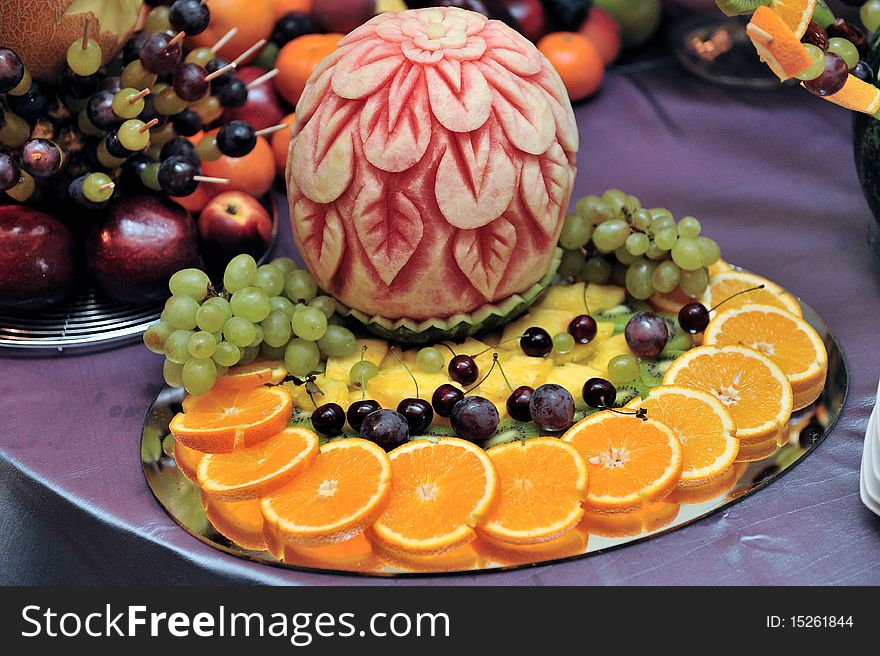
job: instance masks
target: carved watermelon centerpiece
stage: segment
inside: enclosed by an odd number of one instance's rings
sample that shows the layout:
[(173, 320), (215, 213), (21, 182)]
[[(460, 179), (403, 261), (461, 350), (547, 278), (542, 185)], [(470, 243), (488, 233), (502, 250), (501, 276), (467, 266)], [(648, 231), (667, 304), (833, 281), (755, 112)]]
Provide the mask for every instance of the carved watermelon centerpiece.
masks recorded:
[(537, 295), (558, 259), (556, 245), (572, 190), (578, 141), (577, 128), (566, 90), (547, 59), (524, 37), (500, 22), (458, 8), (431, 8), (379, 15), (343, 38), (337, 51), (322, 62), (314, 72), (297, 107), (287, 175), (294, 234), (300, 252), (320, 285), (352, 310), (353, 315), (385, 334), (409, 341), (426, 341), (426, 337), (461, 336), (520, 311)]

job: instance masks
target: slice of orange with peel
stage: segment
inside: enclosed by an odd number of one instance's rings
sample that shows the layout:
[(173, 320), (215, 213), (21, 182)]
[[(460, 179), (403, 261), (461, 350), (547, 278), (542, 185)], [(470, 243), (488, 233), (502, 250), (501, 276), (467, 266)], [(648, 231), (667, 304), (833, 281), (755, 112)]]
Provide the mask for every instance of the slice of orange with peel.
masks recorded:
[(293, 406), (291, 396), (281, 387), (262, 387), (234, 390), (215, 389), (201, 396), (190, 396), (183, 402), (184, 412), (177, 414), (169, 424), (169, 429), (177, 441), (191, 448), (206, 453), (231, 453), (235, 447), (254, 445), (280, 433), (291, 419)]
[(800, 39), (777, 13), (766, 6), (760, 6), (754, 13), (745, 30), (761, 58), (782, 81), (786, 80), (806, 70), (812, 63), (812, 59)]
[(789, 28), (797, 39), (801, 39), (810, 23), (816, 6), (817, 0), (772, 0), (770, 4), (771, 9), (776, 13)]
[(588, 533), (577, 526), (562, 535), (546, 542), (529, 545), (516, 545), (495, 540), (483, 534), (472, 543), (473, 547), (483, 560), (502, 567), (508, 567), (582, 555), (586, 552), (589, 539)]
[(215, 384), (215, 389), (238, 389), (254, 387), (267, 384), (272, 385), (277, 385), (286, 377), (287, 372), (283, 362), (274, 360), (258, 359), (253, 362), (245, 365), (237, 365), (232, 367), (222, 376), (218, 378)]
[(202, 452), (190, 448), (182, 444), (175, 438), (173, 453), (174, 460), (179, 470), (185, 478), (194, 483), (197, 483), (197, 470), (199, 462), (204, 455)]
[(437, 573), (475, 570), (483, 568), (483, 561), (481, 556), (475, 548), (473, 542), (461, 545), (450, 550), (435, 555), (419, 555), (386, 549), (384, 545), (376, 540), (374, 533), (368, 531), (368, 539), (372, 539), (374, 552), (377, 557), (384, 565), (386, 570), (401, 570), (407, 572), (433, 572)]
[(847, 109), (873, 115), (880, 109), (880, 89), (872, 84), (867, 83), (853, 75), (849, 74), (843, 87), (837, 93), (827, 96), (823, 96), (824, 99)]
[(711, 277), (720, 273), (732, 271), (734, 270), (732, 266), (729, 263), (722, 259), (719, 259), (713, 264), (708, 267), (708, 273), (711, 279)]
[(778, 364), (791, 383), (794, 397), (793, 409), (798, 410), (812, 403), (824, 388), (828, 365), (827, 351), (818, 333), (803, 319), (773, 306), (751, 304), (732, 308), (723, 307), (710, 322), (704, 334), (703, 344), (721, 346), (738, 344), (748, 346), (765, 354)]
[(266, 545), (263, 534), (263, 518), (258, 500), (254, 499), (239, 501), (225, 501), (208, 497), (203, 494), (203, 505), (207, 518), (218, 532), (234, 543), (243, 548), (258, 551), (266, 550)]
[(228, 454), (207, 454), (201, 460), (197, 469), (198, 483), (204, 493), (212, 497), (229, 501), (258, 498), (269, 494), (311, 465), (317, 456), (319, 445), (318, 436), (313, 431), (300, 427), (288, 427), (275, 436), (256, 445), (239, 448)]
[(501, 542), (522, 545), (543, 543), (562, 535), (577, 525), (584, 513), (581, 503), (585, 498), (588, 482), (587, 466), (579, 452), (570, 445), (554, 437), (543, 437), (525, 441), (499, 445), (487, 451), (497, 472), (500, 485), (498, 499), (494, 507), (478, 530), (480, 534)]
[(775, 453), (778, 446), (776, 434), (759, 441), (748, 442), (742, 443), (737, 459), (737, 463), (747, 463), (762, 460)]
[(347, 571), (367, 573), (376, 571), (382, 567), (382, 562), (373, 551), (372, 546), (362, 532), (354, 537), (339, 543), (316, 547), (304, 547), (296, 545), (286, 544), (284, 548), (283, 557), (284, 562), (288, 564), (325, 569), (337, 569)]
[(697, 388), (712, 394), (722, 402), (730, 412), (736, 425), (736, 436), (742, 441), (758, 442), (775, 435), (790, 420), (793, 400), (791, 386), (783, 371), (767, 356), (751, 348), (742, 346), (700, 346), (686, 352), (673, 361), (664, 375), (663, 385), (680, 385)]
[(586, 461), (589, 472), (589, 487), (585, 504), (588, 510), (623, 512), (640, 508), (647, 503), (664, 499), (678, 484), (682, 472), (683, 458), (681, 443), (671, 429), (659, 422), (651, 419), (644, 421), (631, 414), (623, 415), (608, 411), (602, 411), (582, 420), (569, 429), (561, 439), (576, 448)]
[(385, 452), (373, 443), (358, 437), (330, 442), (322, 446), (313, 464), (262, 501), (261, 508), (266, 521), (286, 542), (306, 546), (322, 546), (351, 539), (369, 527), (383, 511), (391, 489), (391, 464)]
[[(802, 310), (797, 300), (780, 286), (762, 277), (750, 273), (739, 271), (729, 271), (712, 277), (709, 282), (709, 286), (700, 301), (708, 308), (716, 308), (722, 301), (724, 310), (750, 304), (772, 305), (798, 316), (802, 316)], [(752, 290), (734, 297), (736, 293)], [(761, 285), (765, 287), (762, 289), (752, 289)]]
[(627, 407), (644, 408), (649, 418), (659, 421), (671, 429), (681, 441), (683, 450), (683, 468), (678, 487), (684, 487), (702, 484), (723, 474), (733, 465), (739, 449), (739, 440), (735, 437), (736, 425), (728, 409), (714, 396), (702, 390), (678, 386), (661, 386), (651, 390), (645, 399), (635, 398)]
[(653, 532), (664, 528), (672, 523), (679, 514), (680, 506), (676, 503), (666, 500), (657, 502), (649, 502), (643, 508), (628, 512), (607, 512), (588, 510), (578, 528), (597, 536), (611, 538), (630, 537)]
[(690, 505), (702, 503), (715, 499), (728, 492), (737, 484), (737, 473), (736, 468), (732, 465), (719, 476), (706, 482), (687, 487), (678, 486), (666, 500), (670, 502), (683, 505)]
[(372, 538), (388, 551), (424, 556), (440, 554), (469, 543), (476, 537), (475, 527), (487, 518), (496, 500), (499, 485), (495, 467), (486, 452), (472, 443), (458, 438), (441, 438), (435, 440), (417, 440), (398, 447), (389, 454), (393, 473), (393, 489), (385, 512), (372, 528)]

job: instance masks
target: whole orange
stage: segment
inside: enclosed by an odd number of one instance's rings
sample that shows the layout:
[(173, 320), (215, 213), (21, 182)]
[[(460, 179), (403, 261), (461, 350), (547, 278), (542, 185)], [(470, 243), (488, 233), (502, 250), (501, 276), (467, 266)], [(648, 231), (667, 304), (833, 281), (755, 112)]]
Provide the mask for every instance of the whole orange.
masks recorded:
[(274, 15), (276, 20), (280, 18), (284, 15), (290, 12), (296, 11), (311, 14), (315, 0), (271, 0)]
[(326, 34), (307, 34), (294, 39), (282, 47), (276, 60), (275, 65), (279, 72), (275, 79), (276, 89), (281, 96), (291, 104), (295, 106), (306, 85), (307, 80), (321, 61), (337, 49), (339, 40), (345, 36), (336, 32)]
[[(271, 188), (275, 178), (276, 168), (272, 148), (264, 137), (258, 136), (256, 145), (252, 151), (243, 157), (236, 158), (221, 156), (218, 160), (202, 162), (202, 175), (211, 177), (228, 178), (231, 184), (226, 185), (201, 183), (200, 188), (204, 186), (212, 198), (221, 193), (229, 191), (244, 191), (258, 198), (267, 193)], [(206, 134), (215, 135), (219, 129), (213, 129)]]
[(228, 60), (232, 60), (261, 39), (269, 39), (274, 27), (275, 19), (272, 0), (248, 0), (244, 3), (240, 0), (210, 0), (211, 19), (208, 28), (203, 32), (190, 38), (196, 47), (211, 47), (233, 27), (237, 27), (239, 32), (218, 52), (219, 56)]
[(543, 37), (537, 44), (538, 49), (547, 57), (562, 79), (572, 101), (582, 100), (594, 94), (601, 85), (604, 73), (604, 64), (600, 52), (590, 39), (582, 34), (571, 32), (554, 32)]
[(606, 66), (612, 63), (619, 55), (622, 48), (622, 35), (620, 26), (610, 14), (596, 6), (592, 6), (589, 11), (587, 18), (578, 30), (582, 34), (590, 38), (599, 51)]
[(271, 145), (273, 152), (278, 173), (283, 177), (285, 173), (290, 140), (290, 129), (295, 119), (295, 113), (291, 113), (283, 118), (281, 122), (285, 123), (289, 126), (288, 129), (276, 132), (271, 135)]
[(210, 200), (224, 190), (225, 186), (219, 186), (215, 184), (205, 183), (200, 183), (196, 189), (191, 195), (178, 197), (169, 196), (169, 198), (197, 217)]

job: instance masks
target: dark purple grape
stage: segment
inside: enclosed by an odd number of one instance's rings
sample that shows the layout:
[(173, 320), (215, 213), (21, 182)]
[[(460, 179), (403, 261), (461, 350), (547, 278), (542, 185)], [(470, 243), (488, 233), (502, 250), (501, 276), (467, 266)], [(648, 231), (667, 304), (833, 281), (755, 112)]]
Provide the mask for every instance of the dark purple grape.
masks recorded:
[(23, 63), (16, 53), (11, 49), (3, 46), (0, 50), (0, 93), (5, 93), (13, 89), (20, 83), (24, 76), (25, 70)]
[(804, 43), (813, 45), (826, 52), (829, 44), (828, 39), (828, 35), (823, 27), (814, 21), (811, 21), (808, 26), (801, 40)]
[(849, 72), (848, 67), (844, 59), (835, 53), (825, 52), (825, 65), (823, 73), (813, 80), (803, 82), (804, 87), (816, 95), (823, 97), (835, 94), (843, 87), (848, 77)]
[(710, 318), (709, 310), (701, 303), (693, 302), (685, 305), (680, 309), (678, 316), (679, 325), (688, 333), (694, 334), (703, 332), (709, 324)]
[(185, 157), (175, 155), (164, 160), (160, 165), (158, 171), (158, 180), (162, 190), (171, 196), (187, 196), (192, 194), (200, 183), (193, 178), (201, 173), (199, 166)]
[(176, 137), (163, 145), (160, 151), (160, 160), (164, 160), (176, 156), (184, 158), (198, 165), (200, 160), (195, 147), (189, 140), (182, 137)]
[[(234, 70), (231, 69), (211, 80), (211, 84), (212, 92), (216, 93), (221, 88), (236, 78)], [(213, 73), (229, 64), (227, 60), (220, 58), (215, 58), (208, 62), (205, 67), (208, 74)]]
[(180, 43), (170, 44), (172, 37), (165, 33), (154, 33), (145, 41), (140, 52), (140, 59), (145, 69), (157, 75), (171, 73), (179, 63), (182, 56), (182, 48)]
[(71, 181), (67, 188), (68, 197), (81, 207), (90, 211), (97, 211), (105, 209), (109, 205), (109, 200), (100, 203), (96, 203), (88, 199), (85, 195), (83, 189), (85, 179), (89, 176), (86, 174), (78, 177)]
[(397, 412), (391, 410), (381, 409), (368, 415), (363, 421), (359, 433), (361, 438), (371, 441), (386, 451), (390, 451), (408, 441), (409, 437), (409, 427), (405, 418)]
[(17, 161), (9, 155), (4, 153), (0, 153), (0, 192), (6, 191), (17, 184), (20, 178), (20, 167)]
[(596, 408), (613, 408), (616, 402), (617, 392), (616, 388), (610, 381), (600, 378), (590, 378), (585, 383), (583, 387), (582, 394), (584, 401), (589, 407)]
[(497, 431), (500, 420), (497, 409), (493, 403), (487, 399), (479, 396), (465, 396), (453, 408), (450, 419), (451, 425), (456, 434), (463, 439), (476, 443), (485, 441)]
[(89, 121), (97, 128), (103, 130), (109, 130), (120, 124), (123, 120), (112, 110), (112, 104), (114, 93), (106, 90), (102, 90), (92, 95), (89, 99), (86, 109)]
[(216, 94), (218, 100), (224, 108), (233, 109), (241, 107), (247, 102), (248, 96), (248, 92), (247, 85), (240, 79), (236, 78), (220, 88)]
[(447, 418), (451, 416), (453, 408), (464, 396), (464, 393), (458, 388), (450, 384), (443, 384), (436, 389), (433, 394), (431, 403), (437, 415)]
[(577, 343), (582, 344), (587, 344), (595, 338), (597, 334), (598, 327), (595, 319), (591, 316), (585, 314), (575, 317), (569, 324), (568, 331), (574, 338)]
[(866, 56), (868, 48), (868, 41), (863, 31), (857, 26), (841, 18), (836, 18), (833, 23), (826, 28), (827, 35), (831, 38), (843, 38), (849, 41), (858, 49), (860, 56)]
[(584, 0), (541, 0), (548, 19), (552, 19), (553, 23), (554, 29), (558, 31), (577, 31), (580, 26), (584, 23), (591, 3)]
[(520, 347), (525, 354), (531, 357), (545, 357), (552, 352), (553, 344), (552, 338), (547, 331), (539, 327), (531, 327), (525, 330), (520, 340)]
[(407, 398), (400, 402), (397, 408), (397, 412), (404, 416), (408, 424), (410, 434), (415, 435), (420, 434), (431, 425), (434, 415), (434, 411), (430, 403), (422, 399), (414, 398)]
[(364, 420), (367, 416), (381, 409), (380, 404), (374, 400), (362, 400), (352, 403), (349, 407), (347, 413), (347, 419), (349, 424), (353, 430), (360, 432), (361, 427)]
[(246, 122), (241, 120), (233, 120), (221, 127), (216, 136), (217, 146), (221, 153), (227, 156), (236, 158), (245, 156), (253, 150), (257, 142), (254, 128)]
[(666, 322), (660, 317), (655, 314), (646, 312), (639, 312), (629, 319), (624, 332), (626, 341), (633, 354), (640, 357), (656, 357), (662, 351), (669, 339), (669, 331)]
[(465, 355), (457, 355), (450, 360), (447, 370), (450, 378), (454, 381), (462, 385), (467, 386), (472, 385), (477, 379), (479, 375), (479, 369), (475, 361), (471, 356)]
[(568, 428), (572, 424), (575, 410), (573, 396), (563, 387), (556, 384), (545, 384), (538, 387), (531, 396), (529, 407), (533, 421), (544, 430), (554, 432), (559, 432)]
[(154, 162), (149, 156), (140, 153), (128, 158), (122, 167), (121, 183), (131, 190), (140, 190), (143, 186), (141, 179), (141, 174), (145, 168)]
[(5, 111), (1, 105), (0, 107), (0, 128), (2, 128), (5, 123)]
[(530, 406), (531, 398), (535, 390), (528, 386), (521, 386), (514, 390), (508, 398), (506, 402), (507, 412), (513, 419), (524, 422), (528, 422), (532, 421)]
[(208, 6), (200, 0), (177, 0), (170, 5), (169, 18), (169, 22), (175, 30), (185, 32), (188, 37), (202, 33), (208, 26), (210, 22), (210, 11)]
[(864, 60), (860, 60), (851, 72), (855, 76), (865, 82), (872, 84), (874, 80), (874, 72), (868, 63)]
[(311, 418), (312, 425), (317, 432), (328, 437), (332, 437), (340, 434), (344, 426), (346, 417), (343, 408), (339, 405), (335, 403), (327, 403), (316, 408), (313, 412)]
[(39, 83), (33, 82), (31, 86), (25, 94), (18, 96), (8, 95), (6, 99), (10, 110), (25, 120), (32, 123), (46, 113), (49, 103), (49, 98), (43, 91)]
[(108, 91), (114, 94), (122, 89), (121, 78), (120, 76), (109, 76), (100, 80), (98, 84), (98, 91)]
[(87, 76), (80, 76), (75, 74), (66, 64), (62, 71), (61, 78), (61, 85), (62, 89), (67, 96), (76, 99), (85, 99), (91, 96), (97, 89), (101, 74), (97, 73)]
[(195, 112), (189, 109), (186, 109), (181, 112), (170, 117), (176, 131), (180, 136), (187, 137), (195, 136), (204, 126), (201, 117)]
[(138, 59), (139, 59), (141, 50), (150, 35), (143, 31), (139, 31), (132, 35), (127, 41), (123, 49), (123, 63), (126, 65)]
[(113, 157), (121, 159), (125, 159), (131, 156), (134, 152), (124, 147), (119, 139), (117, 130), (112, 130), (106, 134), (104, 143), (108, 153)]
[(27, 141), (22, 145), (19, 158), (20, 167), (34, 177), (47, 178), (56, 174), (61, 168), (63, 161), (63, 155), (58, 145), (48, 139), (36, 138)]
[(317, 32), (318, 28), (310, 15), (306, 13), (297, 11), (293, 11), (282, 16), (276, 23), (270, 40), (280, 47), (286, 44), (296, 38), (303, 35)]
[(144, 108), (139, 115), (138, 118), (145, 123), (147, 123), (154, 119), (155, 119), (159, 122), (154, 125), (155, 130), (164, 126), (168, 120), (169, 117), (155, 110), (155, 98), (152, 94), (143, 98)]
[(185, 63), (175, 68), (173, 79), (173, 87), (176, 94), (183, 100), (189, 102), (194, 102), (204, 97), (210, 91), (210, 82), (206, 81), (207, 74), (206, 70), (197, 64), (191, 63)]

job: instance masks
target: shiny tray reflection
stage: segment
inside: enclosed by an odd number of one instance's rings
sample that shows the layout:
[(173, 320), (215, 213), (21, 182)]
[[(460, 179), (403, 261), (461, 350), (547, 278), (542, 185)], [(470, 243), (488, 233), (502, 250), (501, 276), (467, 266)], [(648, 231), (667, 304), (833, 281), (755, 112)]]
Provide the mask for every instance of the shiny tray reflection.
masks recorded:
[[(547, 544), (521, 548), (493, 545), (481, 540), (439, 557), (406, 559), (373, 549), (365, 537), (361, 536), (342, 545), (313, 549), (287, 549), (282, 560), (278, 560), (265, 551), (247, 551), (222, 535), (209, 523), (202, 506), (199, 490), (180, 473), (173, 459), (164, 454), (158, 462), (143, 464), (146, 480), (155, 497), (170, 516), (190, 534), (209, 545), (236, 556), (258, 562), (292, 569), (378, 576), (407, 576), (446, 573), (492, 572), (580, 558), (636, 542), (680, 528), (712, 514), (767, 486), (805, 457), (826, 437), (839, 417), (847, 393), (848, 373), (839, 345), (824, 323), (811, 308), (802, 304), (805, 317), (823, 338), (828, 352), (829, 370), (825, 389), (817, 402), (793, 415), (788, 433), (779, 437), (778, 442), (751, 448), (755, 457), (764, 456), (753, 462), (736, 464), (728, 474), (702, 488), (691, 488), (685, 493), (677, 491), (665, 501), (653, 504), (639, 512), (616, 515), (588, 514), (575, 530)], [(142, 439), (156, 440), (167, 434), (169, 421), (180, 408), (183, 391), (165, 387), (153, 403), (145, 422)]]

